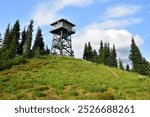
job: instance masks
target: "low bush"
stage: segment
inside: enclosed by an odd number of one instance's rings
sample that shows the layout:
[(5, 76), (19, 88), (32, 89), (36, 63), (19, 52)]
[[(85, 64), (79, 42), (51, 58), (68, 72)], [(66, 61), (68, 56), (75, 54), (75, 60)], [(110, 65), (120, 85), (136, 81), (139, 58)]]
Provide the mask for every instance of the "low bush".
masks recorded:
[(0, 71), (11, 68), (13, 65), (18, 65), (24, 63), (26, 63), (27, 62), (25, 58), (21, 56), (16, 56), (16, 57), (6, 61), (0, 61)]

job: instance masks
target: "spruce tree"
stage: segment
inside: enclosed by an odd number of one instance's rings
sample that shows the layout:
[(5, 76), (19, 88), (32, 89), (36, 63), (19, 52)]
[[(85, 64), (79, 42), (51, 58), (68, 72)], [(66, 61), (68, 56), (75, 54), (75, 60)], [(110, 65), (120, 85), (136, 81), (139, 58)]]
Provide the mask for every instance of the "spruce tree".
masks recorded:
[(38, 47), (42, 53), (43, 51), (44, 53), (44, 44), (43, 40), (42, 31), (40, 28), (38, 28), (36, 36), (33, 47), (33, 51), (37, 49)]
[(21, 41), (19, 45), (18, 52), (16, 52), (20, 55), (24, 54), (23, 53), (23, 47), (25, 44), (25, 42), (27, 38), (26, 34), (26, 30), (25, 27), (21, 34)]
[(142, 65), (143, 63), (142, 64), (143, 59), (142, 61), (142, 56), (140, 51), (135, 42), (133, 38), (132, 39), (131, 48), (129, 58), (130, 62), (131, 61), (133, 69), (133, 71), (138, 73), (142, 74), (143, 71), (142, 70), (144, 66)]
[(86, 60), (87, 60), (87, 43), (85, 43), (83, 55), (83, 59)]
[(104, 46), (104, 65), (110, 66), (110, 50), (109, 43), (105, 43)]
[(7, 28), (4, 34), (4, 38), (2, 46), (3, 45), (2, 47), (4, 47), (2, 48), (7, 50), (11, 47), (10, 46), (12, 39), (10, 37), (10, 24), (8, 24)]
[(92, 47), (90, 43), (91, 42), (88, 42), (87, 51), (87, 59), (88, 61), (92, 61), (93, 56)]
[(130, 67), (128, 63), (126, 66), (126, 71), (130, 71)]
[(111, 67), (116, 67), (117, 68), (118, 67), (117, 62), (117, 55), (115, 47), (115, 46), (114, 44), (110, 54), (109, 61), (111, 63), (109, 63)]
[(26, 36), (27, 36), (26, 39), (25, 43), (23, 47), (23, 55), (28, 58), (29, 57), (31, 57), (31, 53), (32, 55), (31, 50), (32, 37), (33, 27), (33, 20), (31, 20), (29, 26), (28, 25)]
[(123, 70), (124, 70), (123, 64), (121, 59), (119, 57), (119, 68)]
[(104, 49), (102, 39), (100, 43), (99, 56), (98, 63), (99, 63), (103, 64), (104, 62)]
[(98, 63), (98, 58), (97, 51), (94, 49), (92, 52), (92, 62), (94, 62)]
[(19, 47), (20, 33), (20, 27), (19, 20), (17, 20), (13, 27), (12, 32), (12, 41), (10, 46), (11, 56), (14, 57), (15, 57), (16, 53), (17, 54)]

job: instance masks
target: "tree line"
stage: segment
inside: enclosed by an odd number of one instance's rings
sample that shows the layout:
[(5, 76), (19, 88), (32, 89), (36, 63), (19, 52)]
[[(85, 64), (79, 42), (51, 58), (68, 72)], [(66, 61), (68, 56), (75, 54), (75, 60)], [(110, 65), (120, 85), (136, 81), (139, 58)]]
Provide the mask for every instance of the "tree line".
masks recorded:
[[(47, 46), (45, 50), (45, 46), (41, 28), (39, 27), (36, 34), (35, 39), (33, 46), (32, 47), (33, 33), (33, 25), (34, 23), (32, 19), (30, 22), (30, 24), (21, 31), (20, 26), (19, 20), (18, 19), (12, 27), (11, 27), (9, 23), (4, 34), (3, 39), (1, 33), (0, 36), (0, 69), (7, 68), (7, 66), (12, 66), (10, 65), (15, 63), (14, 62), (16, 63), (20, 61), (26, 61), (23, 59), (28, 58), (35, 56), (40, 57), (40, 55), (49, 54), (50, 51)], [(13, 59), (17, 59), (16, 61)]]
[(131, 43), (131, 47), (129, 57), (129, 61), (131, 62), (131, 66), (128, 64), (127, 63), (125, 68), (123, 65), (123, 63), (120, 57), (118, 61), (117, 59), (117, 55), (115, 47), (115, 44), (111, 49), (109, 43), (102, 43), (104, 42), (100, 41), (100, 46), (98, 52), (94, 49), (92, 47), (90, 42), (86, 43), (85, 43), (83, 55), (83, 59), (89, 61), (94, 62), (99, 64), (103, 64), (112, 67), (119, 68), (123, 70), (129, 71), (136, 72), (143, 75), (150, 75), (150, 65), (148, 61), (143, 57), (139, 49), (134, 40), (134, 38), (132, 38)]

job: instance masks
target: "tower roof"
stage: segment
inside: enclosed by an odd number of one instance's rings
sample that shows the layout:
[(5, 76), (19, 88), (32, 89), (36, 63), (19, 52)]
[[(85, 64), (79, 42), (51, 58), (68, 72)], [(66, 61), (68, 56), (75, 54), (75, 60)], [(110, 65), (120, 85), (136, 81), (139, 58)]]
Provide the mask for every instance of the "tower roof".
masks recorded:
[(62, 18), (62, 19), (59, 20), (49, 25), (53, 26), (57, 24), (59, 22), (64, 22), (72, 26), (73, 27), (76, 25), (72, 23), (67, 20)]

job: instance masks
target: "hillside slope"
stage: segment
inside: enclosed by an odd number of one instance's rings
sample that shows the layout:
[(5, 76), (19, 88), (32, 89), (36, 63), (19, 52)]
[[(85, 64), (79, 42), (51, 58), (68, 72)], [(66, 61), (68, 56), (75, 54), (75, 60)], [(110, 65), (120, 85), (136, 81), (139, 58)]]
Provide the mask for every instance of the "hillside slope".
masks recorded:
[(126, 72), (118, 69), (107, 67), (108, 66), (99, 65), (82, 60), (73, 58), (48, 56), (40, 59), (36, 59), (34, 58), (29, 60), (28, 63), (14, 66), (10, 69), (6, 70), (0, 72), (0, 99), (150, 99), (150, 78), (133, 73)]

